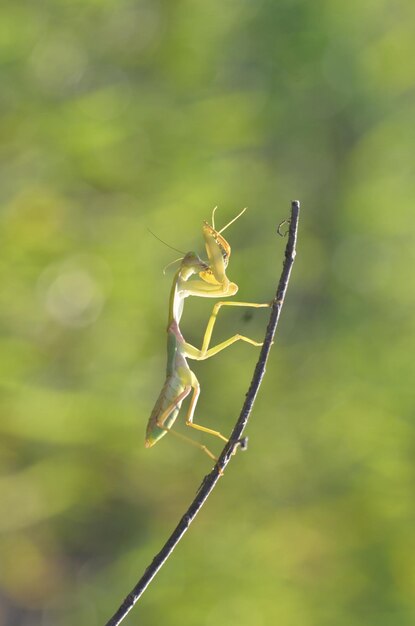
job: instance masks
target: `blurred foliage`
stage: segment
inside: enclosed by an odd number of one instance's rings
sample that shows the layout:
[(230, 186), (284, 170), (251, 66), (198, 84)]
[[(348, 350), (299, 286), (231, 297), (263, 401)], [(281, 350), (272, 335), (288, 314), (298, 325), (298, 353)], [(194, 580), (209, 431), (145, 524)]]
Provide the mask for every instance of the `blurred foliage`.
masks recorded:
[[(172, 272), (163, 277), (162, 268), (176, 256), (148, 233), (148, 227), (176, 248), (202, 250), (201, 225), (218, 203), (218, 223), (226, 223), (245, 205), (250, 211), (228, 231), (233, 253), (228, 276), (240, 285), (240, 299), (265, 301), (273, 297), (285, 243), (276, 236), (276, 224), (287, 216), (291, 198), (300, 198), (303, 208), (298, 256), (278, 336), (249, 432), (249, 452), (237, 456), (196, 523), (125, 624), (174, 625), (409, 626), (415, 623), (414, 512), (414, 338), (415, 184), (413, 151), (415, 130), (413, 62), (415, 5), (409, 0), (317, 1), (299, 0), (192, 0), (2, 0), (0, 11), (0, 193), (1, 197), (0, 316), (0, 624), (10, 626), (99, 626), (107, 620), (171, 531), (210, 466), (200, 451), (167, 438), (152, 450), (143, 449), (144, 427), (163, 380), (167, 300)], [(238, 412), (258, 352), (248, 345), (237, 345), (210, 361), (194, 365), (202, 386), (198, 420), (228, 433)], [(260, 339), (267, 315), (225, 310), (214, 334), (218, 341), (238, 331)], [(212, 302), (187, 302), (183, 325), (186, 338), (199, 344)]]

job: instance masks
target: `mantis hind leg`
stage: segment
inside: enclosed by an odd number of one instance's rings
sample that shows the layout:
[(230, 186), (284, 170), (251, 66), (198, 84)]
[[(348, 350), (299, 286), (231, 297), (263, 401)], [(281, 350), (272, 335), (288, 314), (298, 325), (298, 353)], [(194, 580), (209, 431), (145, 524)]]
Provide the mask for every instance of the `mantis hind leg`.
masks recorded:
[[(165, 426), (165, 423), (174, 410), (178, 408), (181, 403), (191, 391), (192, 388), (189, 384), (162, 413), (155, 422), (155, 426), (162, 431), (173, 435), (200, 449), (209, 456), (212, 460), (217, 461), (217, 457), (204, 445), (197, 442), (188, 437), (177, 432), (172, 429), (173, 423), (169, 426)], [(156, 443), (157, 439), (152, 439), (148, 434), (146, 442), (146, 447), (149, 447), (155, 443)]]
[[(149, 421), (146, 434), (145, 447), (151, 447), (163, 436), (169, 431), (176, 418), (182, 402), (191, 391), (191, 385), (187, 385), (179, 395), (160, 413), (158, 408), (163, 398), (162, 394), (158, 400)], [(169, 420), (170, 416), (170, 422), (168, 427), (165, 426), (165, 422)]]
[(182, 434), (175, 431), (170, 428), (165, 427), (161, 427), (168, 433), (173, 435), (178, 438), (198, 448), (208, 455), (210, 458), (216, 462), (218, 459), (205, 445), (201, 444)]
[(197, 402), (200, 392), (200, 385), (196, 377), (192, 371), (192, 380), (191, 384), (193, 389), (193, 394), (191, 399), (189, 408), (186, 419), (186, 425), (192, 428), (219, 438), (227, 443), (228, 439), (219, 432), (209, 428), (193, 422), (193, 418)]

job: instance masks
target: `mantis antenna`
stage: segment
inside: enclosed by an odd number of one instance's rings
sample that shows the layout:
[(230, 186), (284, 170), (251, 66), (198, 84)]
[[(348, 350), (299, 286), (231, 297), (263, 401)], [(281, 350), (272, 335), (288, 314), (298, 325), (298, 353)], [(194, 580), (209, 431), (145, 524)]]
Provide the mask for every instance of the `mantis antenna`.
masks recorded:
[(167, 264), (163, 269), (163, 275), (167, 274), (166, 273), (166, 270), (175, 263), (182, 260), (185, 257), (180, 257), (176, 259)]
[(216, 206), (213, 208), (211, 222), (212, 220), (212, 227), (215, 231), (215, 227), (214, 216), (216, 211), (218, 207)]
[[(246, 211), (247, 207), (245, 207), (239, 214), (224, 226), (221, 230), (217, 231), (220, 234), (238, 219)], [(212, 213), (212, 228), (215, 230), (214, 216), (217, 209), (217, 205), (213, 210)]]
[(243, 214), (247, 209), (247, 207), (245, 207), (242, 211), (219, 231), (217, 232), (220, 234), (232, 224), (241, 216), (243, 215)]
[(148, 232), (153, 235), (156, 239), (171, 249), (184, 255), (186, 254), (186, 253), (172, 246), (163, 240), (159, 237), (152, 231), (147, 227)]

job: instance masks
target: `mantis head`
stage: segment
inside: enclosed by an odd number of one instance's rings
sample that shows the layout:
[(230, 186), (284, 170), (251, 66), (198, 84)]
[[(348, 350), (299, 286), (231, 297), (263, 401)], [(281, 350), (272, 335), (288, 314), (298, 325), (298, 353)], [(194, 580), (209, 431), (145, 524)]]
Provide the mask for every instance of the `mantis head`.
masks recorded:
[(181, 259), (180, 270), (180, 274), (183, 280), (187, 281), (190, 276), (194, 274), (200, 274), (209, 269), (209, 266), (194, 252), (189, 252)]
[(231, 253), (231, 248), (227, 240), (223, 237), (221, 233), (240, 217), (245, 212), (245, 208), (234, 218), (220, 230), (216, 230), (214, 221), (215, 207), (212, 214), (212, 225), (205, 221), (203, 227), (203, 234), (205, 241), (205, 245), (209, 262), (207, 269), (200, 271), (199, 275), (204, 281), (213, 284), (222, 284), (228, 280), (226, 276), (226, 271)]

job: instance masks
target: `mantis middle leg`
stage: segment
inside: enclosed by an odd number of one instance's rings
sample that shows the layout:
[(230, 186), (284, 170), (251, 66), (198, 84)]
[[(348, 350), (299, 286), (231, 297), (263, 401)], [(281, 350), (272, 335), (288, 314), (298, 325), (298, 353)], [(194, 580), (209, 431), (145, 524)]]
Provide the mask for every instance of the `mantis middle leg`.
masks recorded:
[(259, 303), (237, 302), (220, 301), (215, 304), (208, 322), (203, 339), (202, 348), (198, 349), (187, 343), (185, 344), (186, 356), (196, 360), (204, 360), (213, 356), (237, 341), (241, 340), (256, 346), (261, 346), (263, 342), (258, 342), (243, 335), (237, 334), (209, 349), (209, 345), (212, 337), (213, 330), (217, 317), (219, 311), (222, 306), (251, 307), (256, 308), (262, 308), (271, 306), (270, 303)]

